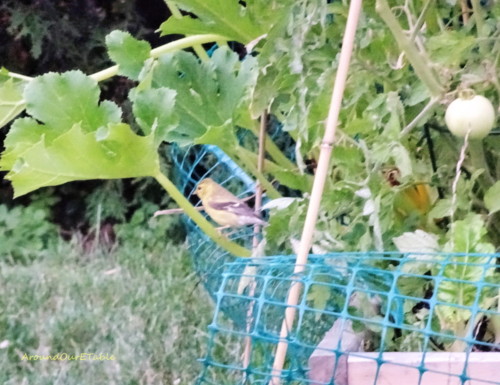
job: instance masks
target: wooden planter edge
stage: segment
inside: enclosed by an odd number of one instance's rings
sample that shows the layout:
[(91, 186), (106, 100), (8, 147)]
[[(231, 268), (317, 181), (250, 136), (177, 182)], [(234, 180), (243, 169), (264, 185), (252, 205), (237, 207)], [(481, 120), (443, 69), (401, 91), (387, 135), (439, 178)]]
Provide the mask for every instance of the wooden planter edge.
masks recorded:
[(472, 385), (500, 384), (500, 352), (477, 352), (469, 353), (433, 352), (421, 353), (415, 352), (355, 353), (349, 353), (347, 363), (348, 367), (347, 374), (348, 384), (353, 385), (445, 385), (457, 385), (461, 384)]

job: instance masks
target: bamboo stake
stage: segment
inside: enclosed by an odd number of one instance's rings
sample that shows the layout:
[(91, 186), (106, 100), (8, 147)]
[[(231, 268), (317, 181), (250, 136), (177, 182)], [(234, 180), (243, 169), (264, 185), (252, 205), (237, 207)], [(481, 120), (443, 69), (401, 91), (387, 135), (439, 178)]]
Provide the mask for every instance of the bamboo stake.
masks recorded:
[[(258, 139), (258, 159), (257, 168), (260, 173), (264, 172), (265, 149), (267, 118), (267, 111), (264, 111), (261, 117)], [(246, 322), (247, 322), (246, 329), (247, 335), (245, 338), (245, 343), (243, 357), (243, 368), (247, 368), (250, 363), (252, 343), (252, 337), (249, 335), (253, 321), (253, 313), (255, 302), (251, 302), (247, 311)], [(263, 187), (260, 182), (257, 182), (255, 202), (254, 208), (256, 213), (260, 212), (262, 204)], [(256, 251), (259, 245), (259, 235), (262, 227), (256, 224), (254, 228), (253, 242), (252, 246), (253, 250), (253, 257), (257, 256)], [(249, 297), (253, 297), (255, 293), (256, 283), (255, 285), (255, 279), (250, 283)]]
[[(303, 230), (294, 271), (294, 276), (300, 275), (304, 270), (307, 261), (318, 216), (320, 204), (329, 167), (330, 160), (334, 142), (339, 113), (354, 44), (355, 34), (361, 9), (362, 0), (352, 0), (350, 6), (342, 47), (327, 120), (315, 177), (312, 189), (310, 201)], [(280, 341), (277, 346), (270, 385), (277, 385), (281, 383), (280, 376), (285, 362), (288, 345), (286, 340), (294, 322), (297, 306), (303, 285), (296, 281), (291, 286), (287, 301), (287, 306), (280, 334)]]
[[(258, 152), (258, 160), (257, 169), (260, 173), (264, 173), (265, 149), (266, 130), (267, 124), (267, 111), (264, 111), (261, 118), (259, 135)], [(260, 182), (257, 185), (255, 203), (254, 207), (256, 212), (260, 211), (262, 205), (262, 201), (263, 187)], [(260, 231), (260, 226), (255, 224), (254, 230), (254, 234), (258, 234)], [(254, 238), (253, 245), (255, 248), (259, 241)]]

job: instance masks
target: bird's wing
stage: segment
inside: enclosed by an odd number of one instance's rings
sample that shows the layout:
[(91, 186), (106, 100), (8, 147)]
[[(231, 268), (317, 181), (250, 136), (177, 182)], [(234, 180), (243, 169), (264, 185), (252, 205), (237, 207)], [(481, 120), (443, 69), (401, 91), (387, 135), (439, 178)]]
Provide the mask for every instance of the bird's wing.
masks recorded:
[(216, 210), (221, 210), (230, 212), (241, 216), (256, 217), (258, 216), (254, 212), (249, 206), (242, 202), (232, 201), (220, 201), (216, 202), (210, 202), (209, 205), (212, 208)]

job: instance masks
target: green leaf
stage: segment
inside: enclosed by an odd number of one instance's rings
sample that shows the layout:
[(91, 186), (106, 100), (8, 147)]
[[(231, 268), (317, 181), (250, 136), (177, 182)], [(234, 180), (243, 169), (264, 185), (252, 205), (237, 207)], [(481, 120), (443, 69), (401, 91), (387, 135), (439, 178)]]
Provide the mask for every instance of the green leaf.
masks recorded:
[(119, 122), (121, 117), (121, 110), (117, 105), (109, 101), (105, 101), (98, 105), (100, 92), (96, 81), (85, 75), (80, 71), (71, 71), (61, 74), (51, 73), (35, 78), (26, 87), (24, 91), (24, 98), (27, 104), (27, 112), (33, 117), (61, 133), (70, 128), (76, 123), (80, 123), (82, 129), (87, 132), (96, 130), (100, 127), (105, 126), (110, 122)]
[(475, 38), (471, 35), (461, 31), (445, 30), (441, 34), (433, 36), (429, 39), (427, 46), (430, 52), (431, 58), (445, 65), (458, 66), (471, 55), (471, 50), (475, 44)]
[[(85, 132), (79, 124), (75, 124), (71, 129), (56, 138), (49, 145), (45, 140), (43, 134), (37, 142), (28, 148), (21, 148), (18, 158), (7, 177), (13, 183), (16, 197), (20, 196), (45, 186), (53, 186), (76, 180), (127, 178), (145, 176), (154, 176), (159, 170), (159, 159), (153, 143), (153, 135), (142, 137), (135, 134), (127, 124), (111, 124), (95, 132)], [(27, 124), (23, 132), (17, 132), (18, 138), (22, 141), (22, 133), (26, 138), (25, 143), (33, 142), (33, 137)]]
[(399, 236), (392, 239), (394, 244), (400, 252), (408, 254), (406, 256), (407, 260), (401, 265), (401, 269), (403, 272), (416, 274), (424, 274), (431, 269), (433, 256), (440, 248), (438, 244), (438, 237), (434, 234), (426, 232), (422, 230), (417, 230), (413, 232), (406, 232)]
[(487, 233), (483, 219), (479, 214), (469, 213), (463, 220), (455, 221), (452, 225), (452, 229), (449, 233), (450, 237), (449, 241), (445, 247), (446, 251), (452, 252), (475, 253), (493, 253), (495, 249), (492, 245), (484, 240), (484, 238)]
[(164, 87), (155, 89), (148, 89), (141, 92), (134, 93), (131, 97), (133, 104), (133, 112), (138, 123), (147, 136), (154, 131), (155, 143), (158, 144), (163, 140), (168, 141), (182, 142), (183, 134), (180, 130), (174, 130), (178, 127), (179, 119), (174, 109), (175, 101), (176, 91)]
[(395, 142), (391, 146), (391, 154), (394, 161), (401, 173), (401, 177), (406, 177), (413, 174), (412, 161), (409, 153), (407, 149), (399, 143)]
[(374, 131), (373, 124), (369, 119), (365, 118), (356, 118), (347, 122), (344, 131), (348, 134), (353, 136), (356, 135), (361, 134), (365, 134)]
[(160, 26), (161, 35), (178, 34), (188, 35), (207, 34), (216, 34), (227, 38), (228, 39), (239, 41), (246, 41), (248, 38), (241, 35), (237, 32), (227, 30), (222, 24), (212, 23), (203, 23), (200, 19), (195, 19), (190, 16), (184, 16), (178, 19), (173, 17), (171, 17)]
[(144, 62), (144, 65), (139, 75), (139, 83), (136, 88), (134, 92), (141, 91), (151, 88), (152, 81), (153, 77), (153, 70), (158, 63), (156, 58), (150, 58)]
[(116, 30), (106, 36), (106, 44), (110, 58), (119, 65), (119, 74), (126, 76), (137, 81), (145, 61), (150, 57), (151, 47), (149, 43), (145, 41), (135, 39), (127, 32)]
[(414, 106), (430, 98), (431, 95), (430, 95), (429, 91), (425, 85), (425, 84), (421, 82), (417, 82), (411, 86), (411, 91), (408, 98), (404, 100), (404, 104), (407, 106)]
[(293, 238), (300, 237), (300, 233), (304, 223), (308, 202), (304, 201), (296, 201), (284, 209), (272, 210), (270, 215), (269, 224), (266, 228), (266, 240), (268, 244), (267, 248), (271, 253), (284, 252), (292, 253), (291, 242)]
[(497, 181), (492, 187), (488, 189), (484, 196), (484, 203), (490, 214), (490, 215), (496, 212), (500, 211), (500, 181)]
[(208, 127), (205, 133), (194, 141), (195, 144), (211, 144), (216, 145), (223, 149), (229, 149), (234, 148), (238, 146), (238, 141), (236, 136), (235, 131), (232, 126), (228, 125), (222, 125), (220, 126), (212, 126)]
[(6, 125), (24, 110), (26, 106), (22, 94), (25, 83), (9, 78), (0, 83), (0, 128)]
[[(161, 109), (161, 104), (156, 103), (149, 106), (151, 116), (161, 116), (164, 121), (173, 122), (179, 121), (177, 128), (172, 124), (163, 132), (163, 140), (175, 141), (182, 145), (198, 142), (217, 144), (222, 140), (229, 139), (224, 137), (217, 139), (210, 134), (206, 137), (202, 138), (210, 128), (228, 127), (227, 132), (233, 132), (236, 125), (241, 121), (247, 121), (249, 90), (255, 79), (255, 59), (251, 57), (242, 62), (239, 61), (238, 55), (226, 48), (222, 48), (215, 51), (210, 61), (201, 63), (194, 55), (186, 52), (179, 52), (173, 55), (166, 55), (161, 58), (154, 70), (152, 86), (157, 89), (167, 88), (176, 92), (174, 109), (166, 111)], [(136, 111), (139, 115), (143, 114), (137, 105)]]
[(154, 175), (159, 171), (159, 163), (152, 135), (142, 137), (135, 134), (128, 125), (119, 123), (121, 111), (114, 103), (104, 101), (99, 105), (99, 89), (95, 81), (76, 70), (62, 74), (50, 73), (32, 80), (24, 90), (24, 97), (27, 102), (27, 110), (34, 118), (16, 119), (5, 141), (5, 150), (0, 161), (0, 169), (9, 170), (7, 178), (12, 180), (16, 197), (45, 186), (57, 185), (75, 180), (121, 178)]
[[(479, 257), (464, 256), (450, 259), (447, 263), (442, 274), (443, 279), (439, 285), (437, 293), (438, 300), (450, 305), (473, 306), (476, 299), (477, 283), (481, 281), (484, 277), (490, 276), (494, 271), (495, 266), (493, 263), (488, 268), (489, 256)], [(456, 324), (468, 321), (471, 315), (470, 309), (447, 306), (439, 306), (439, 310), (446, 318), (449, 323)]]
[(257, 23), (256, 19), (252, 17), (248, 11), (248, 7), (244, 7), (237, 1), (203, 0), (176, 0), (175, 4), (182, 9), (196, 15), (197, 19), (195, 19), (190, 16), (184, 16), (178, 19), (171, 17), (159, 27), (162, 35), (173, 34), (183, 34), (187, 35), (196, 34), (205, 34), (214, 33), (245, 44), (265, 33), (261, 25)]
[(310, 192), (313, 180), (312, 176), (308, 174), (300, 174), (296, 171), (283, 170), (281, 171), (274, 171), (273, 174), (279, 181), (282, 184), (290, 188), (302, 191), (303, 192)]
[(43, 137), (46, 143), (50, 143), (59, 133), (44, 126), (33, 119), (29, 118), (20, 118), (15, 120), (4, 142), (4, 145), (6, 149), (0, 160), (0, 170), (6, 171), (11, 170), (18, 158), (22, 157), (26, 151), (27, 151)]
[[(331, 296), (332, 287), (325, 284), (315, 284), (311, 285), (311, 286), (307, 295), (307, 300), (312, 302), (312, 309), (323, 310), (326, 308), (329, 299)], [(316, 312), (316, 320), (318, 320), (321, 315), (321, 312)]]
[[(429, 271), (427, 264), (413, 263), (410, 262), (405, 272), (410, 274), (406, 275), (402, 274), (397, 281), (397, 287), (399, 292), (404, 295), (415, 297), (425, 296), (424, 295), (428, 285), (428, 280), (422, 277), (425, 273)], [(413, 302), (410, 308), (413, 308)], [(417, 274), (420, 276), (415, 276)]]
[[(457, 304), (463, 306), (472, 306), (476, 300), (478, 288), (476, 284), (494, 273), (495, 267), (494, 261), (488, 254), (494, 253), (495, 247), (484, 239), (487, 232), (483, 221), (480, 215), (471, 213), (462, 220), (454, 222), (450, 231), (450, 240), (445, 246), (445, 251), (468, 253), (463, 256), (452, 256), (447, 259), (442, 275), (444, 279), (439, 285), (437, 296), (439, 300), (449, 304)], [(439, 310), (456, 330), (459, 324), (468, 321), (471, 315), (470, 310), (461, 308), (440, 305)], [(480, 291), (480, 303), (483, 299), (485, 291)], [(480, 253), (485, 255), (469, 255), (469, 253)]]
[(410, 155), (408, 151), (400, 142), (396, 141), (387, 141), (385, 142), (381, 141), (373, 144), (373, 158), (382, 165), (392, 159), (394, 163), (400, 171), (402, 177), (406, 177), (413, 174), (413, 170), (412, 163)]
[(447, 217), (451, 215), (452, 203), (451, 199), (441, 199), (439, 200), (438, 200), (433, 208), (429, 213), (429, 218), (434, 219), (439, 219)]

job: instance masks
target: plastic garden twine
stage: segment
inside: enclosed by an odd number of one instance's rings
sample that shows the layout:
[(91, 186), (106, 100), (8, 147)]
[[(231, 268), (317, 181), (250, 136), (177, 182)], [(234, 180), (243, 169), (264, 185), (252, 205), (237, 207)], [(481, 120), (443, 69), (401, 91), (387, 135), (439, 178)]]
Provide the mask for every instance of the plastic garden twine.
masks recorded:
[[(327, 120), (315, 177), (300, 243), (294, 270), (295, 275), (300, 274), (304, 270), (312, 243), (312, 239), (317, 221), (321, 199), (329, 167), (340, 109), (352, 53), (353, 49), (355, 34), (361, 9), (362, 0), (352, 0), (350, 6), (342, 47)], [(283, 368), (287, 352), (288, 344), (286, 339), (295, 319), (296, 309), (302, 287), (299, 282), (295, 282), (291, 286), (287, 301), (287, 306), (280, 333), (280, 341), (277, 346), (270, 385), (279, 385), (281, 372)]]

